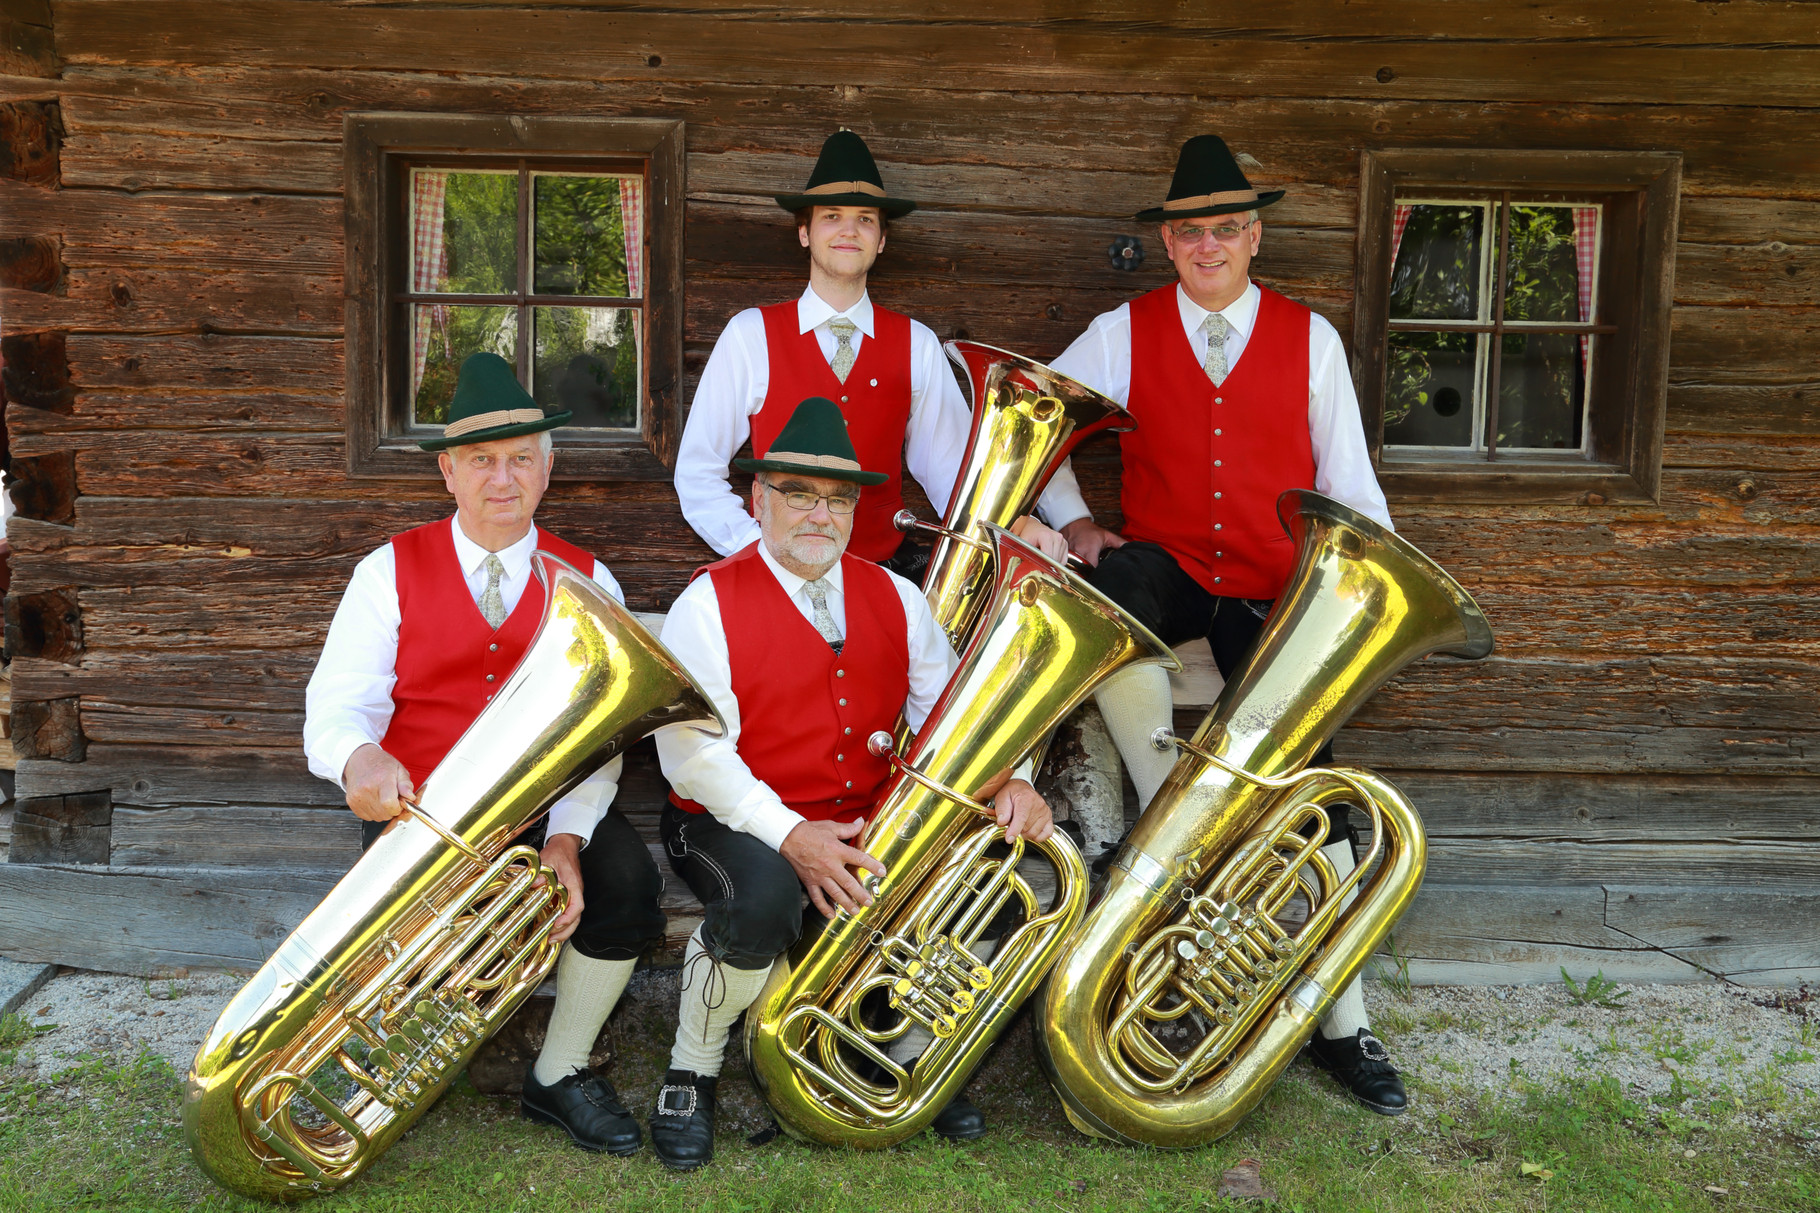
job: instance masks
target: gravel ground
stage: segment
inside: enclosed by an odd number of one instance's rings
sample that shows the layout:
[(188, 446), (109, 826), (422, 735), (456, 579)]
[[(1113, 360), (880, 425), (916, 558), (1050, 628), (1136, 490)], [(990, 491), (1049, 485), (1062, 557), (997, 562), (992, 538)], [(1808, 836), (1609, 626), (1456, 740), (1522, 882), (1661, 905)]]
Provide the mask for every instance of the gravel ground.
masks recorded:
[[(1402, 996), (1368, 982), (1366, 1003), (1399, 1065), (1426, 1089), (1509, 1095), (1520, 1080), (1547, 1082), (1610, 1075), (1636, 1100), (1685, 1092), (1706, 1099), (1729, 1095), (1766, 1125), (1796, 1118), (1810, 1122), (1820, 1104), (1820, 993), (1738, 989), (1713, 984), (1625, 986), (1611, 1007), (1576, 1003), (1562, 985), (1417, 988)], [(148, 982), (137, 978), (66, 970), (30, 999), (22, 1011), (33, 1023), (58, 1025), (21, 1050), (18, 1065), (48, 1078), (86, 1053), (130, 1056), (146, 1048), (185, 1072), (202, 1038), (243, 979), (231, 975), (211, 974)], [(660, 1052), (672, 1017), (675, 983), (671, 973), (641, 973), (627, 994), (628, 1006), (615, 1019), (615, 1031), (652, 1036), (648, 1051)]]

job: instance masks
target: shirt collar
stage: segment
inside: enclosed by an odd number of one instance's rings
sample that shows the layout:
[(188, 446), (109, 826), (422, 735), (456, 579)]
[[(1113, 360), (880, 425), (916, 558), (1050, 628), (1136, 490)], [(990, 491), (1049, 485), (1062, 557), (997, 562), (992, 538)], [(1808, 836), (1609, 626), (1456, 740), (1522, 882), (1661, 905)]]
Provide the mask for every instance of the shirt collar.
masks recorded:
[[(762, 538), (758, 544), (759, 554), (788, 596), (794, 599), (805, 584), (806, 580), (784, 568), (773, 556)], [(838, 593), (844, 593), (843, 566), (842, 561), (838, 561), (824, 576), (824, 580)]]
[(843, 316), (852, 321), (866, 337), (874, 336), (874, 310), (869, 297), (869, 292), (863, 292), (860, 300), (844, 312), (838, 312), (818, 295), (812, 287), (807, 287), (798, 302), (799, 333), (806, 333), (824, 324), (837, 316)]
[[(1236, 300), (1220, 312), (1239, 336), (1247, 337), (1255, 322), (1261, 298), (1261, 289), (1248, 279), (1246, 288)], [(1199, 330), (1209, 312), (1193, 300), (1178, 281), (1177, 288), (1177, 303), (1185, 332), (1191, 334)]]
[(457, 515), (450, 521), (454, 544), (459, 566), (465, 576), (475, 576), (483, 566), (488, 555), (497, 555), (500, 559), (508, 579), (515, 580), (525, 575), (537, 543), (537, 529), (534, 524), (520, 540), (496, 553), (491, 553), (467, 536)]

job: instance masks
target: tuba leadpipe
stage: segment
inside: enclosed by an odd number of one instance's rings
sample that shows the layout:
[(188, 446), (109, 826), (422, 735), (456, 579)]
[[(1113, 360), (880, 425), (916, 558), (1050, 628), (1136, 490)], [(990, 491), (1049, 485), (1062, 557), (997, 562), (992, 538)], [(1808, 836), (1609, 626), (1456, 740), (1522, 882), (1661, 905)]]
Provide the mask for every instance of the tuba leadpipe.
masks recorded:
[[(1125, 666), (1151, 661), (1178, 670), (1173, 652), (1091, 587), (994, 524), (981, 528), (995, 546), (996, 583), (953, 677), (904, 755), (896, 756), (888, 733), (875, 734), (872, 752), (891, 756), (893, 768), (858, 845), (886, 865), (886, 876), (855, 872), (876, 900), (856, 913), (839, 911), (777, 961), (763, 993), (747, 1012), (746, 1048), (754, 1080), (785, 1129), (801, 1139), (864, 1148), (889, 1147), (923, 1130), (959, 1091), (1011, 1017), (1041, 980), (1085, 906), (1087, 877), (1078, 850), (1060, 831), (1033, 848), (1020, 839), (1007, 846), (990, 807), (977, 799), (999, 784), (1019, 758), (1104, 679)], [(1017, 865), (1034, 848), (1057, 870), (1057, 889), (1047, 905)], [(898, 1065), (888, 1054), (889, 1045), (919, 1025), (934, 1041), (913, 1066)], [(981, 943), (999, 912), (1011, 906), (1024, 918), (988, 955)]]
[[(1155, 744), (1180, 750), (1170, 775), (1127, 839), (1090, 911), (1067, 942), (1038, 1001), (1034, 1018), (1038, 1055), (1072, 1122), (1086, 1134), (1171, 1149), (1202, 1145), (1230, 1131), (1265, 1094), (1414, 898), (1425, 868), (1426, 840), (1415, 808), (1391, 783), (1362, 768), (1303, 769), (1314, 754), (1378, 688), (1411, 662), (1436, 651), (1475, 660), (1492, 650), (1490, 625), (1466, 591), (1415, 547), (1362, 514), (1315, 492), (1296, 490), (1278, 499), (1279, 517), (1299, 546), (1298, 564), (1244, 664), (1189, 742), (1160, 729)], [(1326, 837), (1327, 809), (1358, 806), (1371, 823), (1371, 842), (1353, 872), (1342, 878), (1319, 850)]]
[(550, 971), (561, 947), (548, 938), (568, 896), (533, 848), (509, 842), (560, 796), (636, 740), (670, 723), (725, 730), (718, 713), (676, 659), (629, 612), (583, 573), (541, 550), (532, 559), (545, 596), (542, 621), (520, 664), (420, 788), (417, 804), (373, 844), (228, 1005), (200, 1047), (184, 1090), (182, 1109), (186, 1138), (199, 1165), (218, 1183), (243, 1195), (288, 1202), (341, 1187), (371, 1165), (430, 1105)]
[(923, 586), (936, 619), (957, 651), (964, 645), (993, 588), (992, 543), (981, 526), (987, 522), (1004, 528), (1031, 511), (1055, 471), (1080, 441), (1100, 431), (1123, 432), (1135, 426), (1128, 413), (1109, 398), (1034, 360), (973, 341), (950, 341), (943, 346), (950, 360), (967, 373), (974, 404), (967, 450), (940, 526), (919, 522), (907, 510), (896, 517), (900, 529), (922, 528), (938, 535)]

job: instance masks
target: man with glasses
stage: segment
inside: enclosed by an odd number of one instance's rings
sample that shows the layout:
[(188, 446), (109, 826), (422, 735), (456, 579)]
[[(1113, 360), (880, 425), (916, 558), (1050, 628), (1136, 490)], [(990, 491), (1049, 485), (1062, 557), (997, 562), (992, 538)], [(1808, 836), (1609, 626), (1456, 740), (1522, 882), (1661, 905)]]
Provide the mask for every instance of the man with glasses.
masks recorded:
[[(1344, 349), (1332, 325), (1309, 309), (1251, 281), (1247, 271), (1263, 240), (1259, 210), (1283, 198), (1283, 191), (1257, 191), (1220, 137), (1202, 134), (1183, 144), (1166, 202), (1135, 217), (1156, 223), (1179, 280), (1098, 317), (1052, 366), (1124, 404), (1138, 425), (1121, 436), (1123, 532), (1108, 531), (1082, 510), (1066, 516), (1044, 511), (1093, 570), (1094, 584), (1172, 646), (1205, 636), (1225, 678), (1244, 660), (1292, 569), (1297, 549), (1279, 525), (1275, 502), (1286, 489), (1313, 488), (1389, 526), (1391, 521), (1371, 464)], [(1149, 804), (1176, 760), (1149, 744), (1155, 730), (1173, 723), (1168, 675), (1159, 666), (1137, 666), (1108, 679), (1095, 697), (1143, 805)], [(1406, 1110), (1404, 1085), (1369, 1025), (1355, 979), (1310, 1042), (1313, 1057), (1370, 1109), (1390, 1116)], [(1323, 851), (1342, 876), (1356, 866), (1351, 832), (1343, 814), (1335, 814)], [(1045, 502), (1079, 497), (1070, 468), (1062, 468)], [(1313, 761), (1323, 766), (1333, 758), (1326, 746)]]
[[(794, 215), (797, 237), (809, 256), (809, 283), (798, 299), (738, 312), (722, 331), (703, 371), (679, 446), (673, 482), (684, 514), (695, 531), (723, 557), (737, 553), (759, 537), (758, 524), (729, 485), (729, 462), (749, 438), (755, 451), (767, 449), (800, 400), (813, 395), (837, 401), (864, 464), (886, 476), (859, 506), (852, 528), (851, 552), (920, 583), (930, 548), (904, 540), (890, 520), (903, 507), (902, 476), (907, 467), (939, 515), (944, 512), (967, 446), (970, 424), (968, 408), (934, 333), (926, 326), (871, 302), (867, 289), (868, 273), (885, 247), (888, 223), (915, 210), (915, 202), (887, 195), (875, 161), (860, 135), (843, 129), (826, 139), (804, 192), (776, 195), (777, 204)], [(1055, 560), (1066, 554), (1063, 539), (1039, 525), (1027, 537)], [(1045, 515), (1074, 517), (1086, 509), (1077, 496), (1044, 499)]]
[[(872, 732), (892, 729), (899, 712), (920, 728), (958, 661), (917, 586), (847, 550), (863, 507), (861, 486), (881, 486), (888, 476), (861, 467), (839, 406), (823, 397), (802, 400), (761, 459), (739, 459), (734, 466), (755, 474), (750, 505), (761, 536), (736, 554), (700, 571), (668, 612), (662, 639), (719, 709), (727, 727), (720, 737), (676, 725), (656, 737), (661, 767), (673, 789), (660, 826), (667, 858), (705, 907), (703, 921), (688, 942), (673, 1055), (650, 1123), (654, 1152), (669, 1167), (691, 1171), (712, 1159), (716, 1080), (731, 1025), (762, 991), (774, 959), (794, 944), (802, 930), (802, 892), (824, 916), (872, 902), (851, 868), (885, 874), (879, 861), (853, 846), (891, 768), (865, 748)], [(1012, 778), (992, 798), (1007, 836), (1042, 841), (1053, 831), (1048, 807), (1025, 780)], [(985, 1131), (980, 1113), (962, 1096), (945, 1108), (932, 1127), (948, 1138), (975, 1138)], [(905, 1039), (891, 1056), (905, 1064), (928, 1042)]]

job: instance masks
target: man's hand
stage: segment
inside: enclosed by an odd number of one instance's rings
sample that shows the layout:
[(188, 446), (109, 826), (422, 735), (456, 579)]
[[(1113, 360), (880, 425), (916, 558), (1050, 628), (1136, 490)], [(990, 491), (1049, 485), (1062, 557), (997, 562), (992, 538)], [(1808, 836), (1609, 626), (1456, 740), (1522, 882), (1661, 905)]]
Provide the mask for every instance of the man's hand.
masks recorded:
[(1019, 836), (1034, 842), (1046, 841), (1054, 831), (1052, 812), (1044, 799), (1038, 794), (1030, 783), (1020, 779), (1013, 779), (1004, 784), (993, 797), (993, 804), (999, 824), (1005, 827), (1005, 839), (1009, 843)]
[(836, 906), (851, 913), (875, 900), (848, 868), (858, 866), (882, 877), (887, 872), (880, 860), (841, 841), (858, 836), (865, 822), (804, 821), (793, 828), (784, 840), (779, 852), (792, 866), (816, 908), (827, 917), (833, 918)]
[(343, 772), (343, 782), (349, 807), (360, 819), (368, 821), (389, 821), (408, 808), (415, 795), (413, 782), (406, 767), (374, 743), (369, 743), (358, 747), (350, 757)]
[(1062, 534), (1048, 527), (1031, 515), (1024, 515), (1015, 520), (1010, 529), (1015, 536), (1041, 551), (1052, 560), (1065, 565), (1069, 542)]
[(1073, 553), (1090, 566), (1096, 566), (1103, 552), (1125, 545), (1126, 539), (1114, 532), (1100, 526), (1084, 516), (1063, 526), (1061, 532)]
[[(584, 906), (583, 883), (579, 870), (578, 859), (582, 841), (579, 835), (560, 833), (548, 837), (540, 855), (541, 862), (555, 872), (558, 883), (568, 892), (568, 904), (563, 914), (555, 920), (550, 937), (553, 942), (564, 942), (575, 932)], [(534, 887), (542, 885), (540, 879)]]

